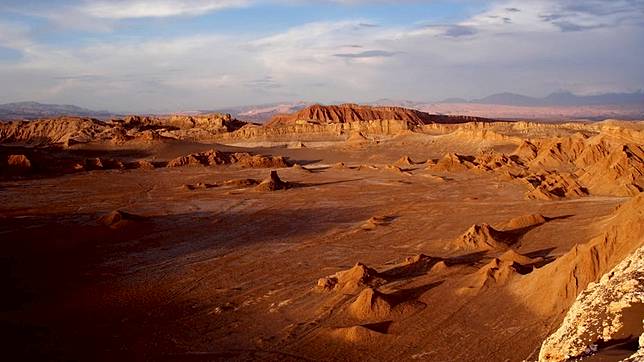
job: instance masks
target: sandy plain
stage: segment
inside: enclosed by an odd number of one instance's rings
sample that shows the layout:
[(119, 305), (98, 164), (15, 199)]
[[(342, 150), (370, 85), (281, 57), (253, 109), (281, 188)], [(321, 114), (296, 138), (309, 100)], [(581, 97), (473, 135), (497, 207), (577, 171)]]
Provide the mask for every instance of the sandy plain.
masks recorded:
[[(94, 142), (55, 151), (73, 157), (115, 157), (130, 162), (145, 159), (162, 164), (185, 154), (214, 150), (285, 157), (289, 166), (262, 168), (227, 165), (144, 169), (86, 170), (65, 174), (5, 178), (0, 184), (0, 229), (4, 292), (0, 327), (8, 353), (30, 359), (79, 360), (349, 360), (516, 361), (538, 359), (542, 342), (559, 327), (575, 296), (548, 289), (536, 293), (525, 286), (531, 276), (543, 283), (560, 269), (547, 270), (570, 251), (609, 230), (621, 205), (636, 203), (630, 223), (642, 223), (641, 194), (591, 194), (576, 197), (529, 198), (527, 182), (493, 172), (435, 166), (447, 154), (476, 155), (484, 151), (512, 154), (525, 138), (574, 137), (579, 128), (536, 129), (515, 133), (507, 131), (503, 137), (460, 135), (452, 129), (370, 136), (358, 141), (318, 135), (292, 148), (294, 140), (270, 140), (273, 147), (238, 147), (250, 141), (225, 139), (208, 143), (171, 140), (122, 146)], [(267, 193), (239, 180), (264, 180), (273, 169), (291, 187)], [(492, 239), (508, 244), (502, 248), (480, 247), (485, 233), (474, 230), (474, 249), (463, 243), (474, 224), (491, 226)], [(594, 358), (616, 361), (632, 354), (634, 337)], [(643, 245), (641, 226), (629, 226), (628, 251)], [(618, 261), (602, 254), (607, 263), (598, 263), (588, 279), (598, 278)], [(30, 154), (34, 149), (14, 145), (2, 147), (2, 154)], [(541, 222), (510, 221), (518, 217), (544, 216)]]

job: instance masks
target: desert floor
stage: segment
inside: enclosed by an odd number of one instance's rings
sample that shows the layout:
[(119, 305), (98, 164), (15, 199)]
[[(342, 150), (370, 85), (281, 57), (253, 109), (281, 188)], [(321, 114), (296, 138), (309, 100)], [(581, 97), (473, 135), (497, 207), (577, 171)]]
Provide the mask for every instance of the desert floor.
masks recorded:
[[(270, 193), (233, 185), (190, 189), (185, 185), (214, 184), (233, 179), (265, 179), (271, 169), (247, 169), (231, 166), (92, 171), (53, 177), (7, 180), (0, 182), (0, 229), (3, 296), (0, 328), (5, 352), (25, 359), (98, 360), (132, 359), (141, 360), (424, 360), (479, 361), (537, 359), (541, 342), (559, 326), (565, 310), (546, 317), (531, 310), (510, 290), (477, 285), (476, 272), (501, 252), (466, 252), (450, 249), (448, 244), (475, 224), (487, 223), (501, 229), (513, 217), (539, 213), (549, 218), (545, 224), (515, 231), (516, 252), (548, 262), (601, 232), (602, 221), (628, 198), (592, 196), (554, 201), (525, 199), (526, 185), (485, 173), (428, 171), (424, 163), (452, 150), (471, 155), (479, 145), (425, 142), (409, 136), (356, 148), (343, 143), (319, 148), (256, 148), (244, 151), (285, 156), (305, 167), (277, 169), (280, 177), (295, 187)], [(392, 310), (360, 317), (350, 309), (357, 294), (325, 291), (317, 287), (318, 279), (352, 267), (359, 262), (376, 269), (386, 281), (379, 289), (388, 296)], [(213, 148), (229, 151), (235, 147), (194, 144), (183, 142), (118, 153), (122, 157), (152, 157), (162, 160)], [(110, 228), (96, 221), (117, 209), (138, 216)], [(436, 258), (421, 265), (405, 263), (405, 258), (423, 254)], [(402, 170), (386, 168), (404, 155), (409, 155), (415, 164), (400, 166)], [(98, 148), (78, 151), (98, 156), (115, 151)], [(498, 143), (494, 149), (510, 153), (516, 146)], [(443, 260), (445, 268), (433, 268), (437, 260)]]

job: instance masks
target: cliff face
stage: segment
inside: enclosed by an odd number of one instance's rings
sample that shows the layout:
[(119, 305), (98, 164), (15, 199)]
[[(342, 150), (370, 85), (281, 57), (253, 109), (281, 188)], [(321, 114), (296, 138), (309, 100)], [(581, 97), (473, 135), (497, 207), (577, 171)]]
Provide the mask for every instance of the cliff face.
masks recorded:
[(492, 121), (487, 119), (477, 117), (459, 116), (434, 115), (416, 110), (399, 107), (380, 107), (364, 106), (353, 104), (344, 104), (331, 106), (315, 105), (306, 108), (296, 113), (277, 115), (273, 117), (267, 126), (272, 127), (307, 123), (330, 124), (384, 120), (402, 121), (414, 126), (436, 123), (451, 123), (478, 122)]
[(340, 123), (286, 123), (279, 126), (260, 126), (250, 125), (243, 127), (239, 130), (221, 135), (221, 138), (225, 140), (247, 140), (251, 139), (274, 140), (279, 140), (295, 138), (301, 138), (304, 136), (308, 139), (314, 139), (318, 137), (322, 139), (327, 139), (345, 140), (347, 134), (358, 132), (363, 132), (367, 134), (393, 135), (410, 129), (409, 125), (406, 121), (398, 120), (373, 120), (369, 121), (359, 121)]
[[(637, 174), (624, 174), (621, 169), (625, 162), (640, 162), (644, 157), (641, 146), (644, 141), (644, 126), (633, 122), (607, 121), (587, 124), (583, 123), (550, 124), (527, 122), (506, 122), (474, 117), (433, 115), (415, 110), (398, 107), (375, 107), (346, 104), (335, 106), (312, 106), (292, 114), (276, 116), (270, 124), (262, 126), (237, 120), (227, 114), (152, 116), (130, 116), (105, 122), (90, 118), (66, 117), (25, 122), (21, 121), (0, 123), (0, 144), (48, 145), (53, 144), (69, 145), (98, 141), (120, 144), (131, 141), (148, 142), (170, 139), (203, 142), (239, 142), (344, 141), (353, 134), (380, 136), (395, 136), (415, 132), (428, 135), (449, 135), (443, 139), (452, 142), (495, 142), (520, 144), (522, 140), (530, 139), (529, 147), (545, 150), (524, 150), (534, 154), (529, 157), (530, 165), (538, 164), (545, 168), (556, 167), (565, 162), (570, 168), (589, 168), (608, 153), (615, 153), (614, 157), (595, 168), (603, 171), (589, 170), (584, 180), (598, 192), (607, 193), (596, 179), (608, 170), (614, 179), (619, 180), (625, 190), (623, 195), (631, 195), (642, 190), (631, 186), (632, 182), (638, 184), (643, 172), (640, 166)], [(629, 145), (619, 152), (613, 152), (613, 145)], [(592, 137), (601, 134), (601, 140)], [(580, 135), (569, 138), (576, 133)]]
[(174, 115), (167, 117), (137, 116), (130, 116), (105, 122), (90, 118), (66, 117), (29, 121), (16, 121), (4, 123), (0, 123), (0, 143), (9, 144), (20, 144), (40, 146), (56, 144), (70, 145), (95, 141), (106, 141), (114, 143), (120, 143), (133, 140), (144, 141), (151, 141), (163, 139), (202, 140), (208, 140), (221, 134), (235, 131), (245, 126), (245, 122), (239, 121), (226, 114), (209, 114), (196, 116)]
[(63, 117), (57, 119), (47, 120), (25, 121), (16, 121), (0, 124), (0, 142), (7, 143), (38, 145), (49, 145), (47, 144), (82, 142), (93, 139), (107, 131), (110, 127), (104, 123), (95, 119), (71, 117)]
[(613, 342), (639, 338), (639, 351), (628, 359), (634, 361), (644, 359), (644, 337), (642, 319), (644, 312), (644, 247), (640, 247), (629, 257), (624, 260), (609, 272), (604, 275), (599, 282), (589, 284), (585, 291), (580, 294), (568, 312), (560, 328), (544, 341), (540, 353), (539, 361), (561, 361), (596, 353), (602, 353), (602, 345), (609, 345)]
[(213, 113), (215, 114), (193, 115), (172, 115), (168, 117), (155, 117), (130, 115), (121, 120), (114, 121), (122, 124), (127, 128), (167, 128), (171, 130), (185, 130), (198, 129), (216, 133), (233, 131), (240, 128), (247, 123), (235, 119), (229, 114), (223, 114)]
[(602, 233), (584, 244), (579, 244), (550, 264), (538, 269), (526, 276), (515, 285), (515, 293), (522, 298), (537, 312), (543, 314), (550, 314), (565, 310), (574, 302), (577, 297), (590, 283), (595, 282), (619, 263), (644, 245), (644, 194), (641, 193), (619, 207), (602, 225)]

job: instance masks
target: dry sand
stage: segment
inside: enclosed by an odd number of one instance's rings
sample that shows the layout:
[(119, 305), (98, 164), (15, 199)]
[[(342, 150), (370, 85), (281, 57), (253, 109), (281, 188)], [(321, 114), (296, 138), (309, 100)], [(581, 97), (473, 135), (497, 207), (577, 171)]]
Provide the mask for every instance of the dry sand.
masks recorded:
[[(443, 125), (394, 135), (353, 132), (348, 138), (329, 133), (292, 135), (291, 142), (307, 143), (307, 147), (242, 148), (214, 143), (158, 139), (150, 143), (105, 144), (102, 140), (50, 151), (16, 145), (0, 147), (6, 168), (0, 186), (0, 229), (4, 292), (0, 324), (6, 352), (26, 360), (354, 360), (517, 361), (538, 359), (541, 343), (557, 329), (577, 295), (643, 244), (642, 163), (641, 130), (611, 125), (573, 126), (465, 125), (457, 130)], [(310, 140), (326, 138), (324, 146), (309, 148)], [(8, 172), (14, 166), (30, 174)], [(241, 128), (240, 143), (250, 131)], [(111, 162), (88, 162), (97, 158)]]

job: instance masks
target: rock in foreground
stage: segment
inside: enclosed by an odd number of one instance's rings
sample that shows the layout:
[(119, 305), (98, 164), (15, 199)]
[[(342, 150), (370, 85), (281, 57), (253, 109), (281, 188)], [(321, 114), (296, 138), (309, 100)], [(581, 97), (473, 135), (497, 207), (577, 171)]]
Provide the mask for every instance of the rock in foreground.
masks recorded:
[(640, 247), (636, 252), (616, 266), (613, 270), (604, 275), (598, 283), (591, 283), (577, 298), (559, 329), (544, 341), (540, 353), (539, 361), (562, 361), (601, 352), (601, 347), (616, 341), (624, 341), (639, 338), (639, 358), (644, 357), (644, 336), (643, 332), (644, 304), (644, 247)]

